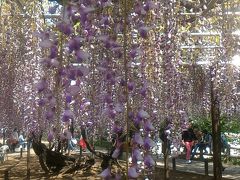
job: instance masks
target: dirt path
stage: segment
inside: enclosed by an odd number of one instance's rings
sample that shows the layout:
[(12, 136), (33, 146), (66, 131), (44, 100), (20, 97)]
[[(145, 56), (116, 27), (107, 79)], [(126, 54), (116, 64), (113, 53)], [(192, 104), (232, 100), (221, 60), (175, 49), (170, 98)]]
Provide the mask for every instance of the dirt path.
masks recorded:
[[(87, 172), (78, 171), (72, 174), (63, 175), (45, 174), (41, 168), (38, 159), (32, 151), (31, 150), (30, 163), (30, 179), (37, 180), (43, 180), (48, 179), (61, 180), (65, 179), (80, 180), (78, 179), (85, 180), (100, 180), (99, 174), (101, 173), (100, 165), (100, 161), (97, 161), (93, 167)], [(9, 179), (12, 180), (22, 180), (26, 179), (27, 173), (27, 164), (26, 151), (20, 159), (19, 153), (11, 154), (8, 155), (8, 160), (7, 160), (2, 164), (0, 164), (0, 179), (4, 179), (4, 175), (3, 170), (12, 165), (17, 164), (9, 172)], [(194, 173), (178, 171), (174, 172), (171, 171), (170, 175), (170, 179), (173, 180), (180, 180), (184, 179), (191, 180), (209, 180), (213, 178), (209, 176), (206, 176)], [(155, 180), (163, 179), (163, 169), (158, 167), (152, 177)], [(141, 180), (144, 178), (139, 178), (139, 180)], [(116, 168), (115, 171), (117, 170)]]

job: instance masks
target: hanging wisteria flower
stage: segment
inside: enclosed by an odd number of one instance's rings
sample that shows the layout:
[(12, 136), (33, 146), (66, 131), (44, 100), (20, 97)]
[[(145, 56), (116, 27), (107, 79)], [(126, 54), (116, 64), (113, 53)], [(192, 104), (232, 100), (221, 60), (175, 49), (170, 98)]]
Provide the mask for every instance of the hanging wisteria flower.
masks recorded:
[(97, 37), (97, 39), (103, 42), (105, 42), (109, 40), (110, 39), (108, 35), (101, 35)]
[(119, 113), (123, 112), (124, 108), (123, 104), (119, 103), (116, 103), (115, 106), (115, 111)]
[(43, 79), (39, 81), (36, 86), (37, 90), (39, 93), (46, 89), (47, 87), (47, 83), (46, 79)]
[(143, 119), (151, 118), (149, 117), (151, 116), (147, 113), (149, 112), (147, 112), (142, 109), (137, 113), (137, 117), (138, 116)]
[(62, 79), (62, 87), (69, 87), (71, 83), (71, 79)]
[(116, 158), (115, 159), (119, 157), (117, 156), (119, 156), (121, 151), (120, 148), (116, 148), (113, 153), (112, 156), (112, 158)]
[(114, 25), (114, 29), (116, 33), (120, 33), (119, 34), (123, 32), (123, 24), (121, 23), (115, 23)]
[(147, 88), (145, 86), (140, 89), (140, 94), (144, 97), (146, 97), (147, 93)]
[(141, 26), (138, 30), (141, 37), (145, 39), (149, 36), (148, 35), (149, 28), (144, 26)]
[(133, 155), (132, 159), (133, 157), (133, 162), (137, 163), (135, 162), (139, 161), (142, 161), (143, 159), (142, 155), (141, 154), (141, 150), (140, 152), (139, 148), (135, 148), (133, 151)]
[(112, 119), (114, 119), (116, 116), (116, 111), (114, 109), (110, 108), (107, 109), (108, 115), (108, 117)]
[(124, 79), (120, 79), (120, 84), (121, 86), (125, 86), (126, 85), (126, 81)]
[(128, 170), (128, 176), (131, 178), (137, 178), (139, 175), (139, 173), (137, 173), (136, 167), (130, 167)]
[(45, 39), (43, 40), (39, 43), (39, 45), (40, 47), (45, 48), (50, 48), (52, 45), (53, 44), (52, 41), (48, 40), (50, 39)]
[(73, 28), (71, 24), (63, 22), (61, 22), (57, 24), (57, 28), (58, 28), (60, 32), (64, 33), (64, 34), (69, 36), (70, 35), (73, 33)]
[(51, 59), (50, 62), (50, 66), (54, 68), (55, 68), (59, 67), (59, 63), (60, 64), (58, 60), (56, 59)]
[(82, 3), (81, 8), (81, 12), (85, 13), (86, 14), (93, 12), (95, 9), (94, 7), (88, 6), (88, 7), (83, 5)]
[(134, 119), (134, 112), (130, 111), (129, 110), (128, 117), (131, 121), (132, 120)]
[(112, 46), (112, 41), (109, 39), (108, 39), (104, 42), (105, 48), (110, 49)]
[(106, 26), (108, 26), (110, 22), (109, 21), (109, 17), (107, 16), (106, 16), (102, 17), (102, 19), (100, 20), (100, 24)]
[(133, 91), (135, 87), (135, 83), (133, 82), (129, 82), (128, 85), (128, 89), (129, 91)]
[(145, 3), (145, 4), (143, 8), (144, 8), (145, 11), (149, 11), (150, 10), (158, 8), (157, 7), (157, 6), (153, 1), (149, 0)]
[(51, 109), (49, 110), (45, 113), (45, 115), (46, 119), (49, 120), (53, 119), (54, 115), (54, 113)]
[(109, 104), (113, 102), (112, 97), (110, 93), (106, 93), (104, 96), (104, 102), (108, 103)]
[(74, 15), (75, 11), (73, 8), (75, 6), (68, 5), (66, 8), (66, 14), (69, 18)]
[(155, 162), (152, 157), (153, 156), (151, 156), (148, 154), (144, 156), (144, 163), (147, 167), (147, 168), (151, 169), (150, 168), (154, 167), (155, 163)]
[(129, 52), (130, 57), (134, 59), (136, 56), (137, 58), (138, 53), (137, 55), (138, 51), (136, 47), (135, 46), (132, 50), (131, 48), (130, 54)]
[(82, 45), (84, 40), (83, 38), (77, 36), (69, 40), (68, 45), (67, 45), (69, 49), (69, 51), (70, 53), (74, 51), (78, 51)]
[(113, 125), (112, 132), (113, 130), (113, 133), (119, 134), (120, 133), (124, 130), (123, 129), (120, 124), (119, 121), (115, 121)]
[[(81, 122), (75, 122), (78, 123), (87, 122), (84, 116), (88, 116), (94, 124), (98, 124), (99, 116), (94, 117), (103, 111), (103, 116), (109, 116), (105, 119), (112, 121), (107, 122), (110, 127), (116, 116), (122, 118), (120, 113), (128, 112), (128, 117), (131, 122), (135, 121), (136, 129), (145, 129), (142, 133), (146, 136), (154, 129), (152, 123), (147, 119), (151, 117), (145, 110), (147, 88), (144, 86), (139, 88), (143, 77), (144, 78), (145, 68), (148, 64), (143, 62), (141, 67), (141, 58), (148, 55), (145, 51), (143, 45), (144, 40), (137, 38), (137, 33), (144, 39), (148, 38), (150, 28), (152, 23), (150, 16), (148, 24), (143, 23), (148, 17), (144, 16), (152, 9), (156, 7), (153, 1), (149, 0), (134, 2), (130, 5), (133, 6), (136, 13), (132, 12), (132, 8), (129, 9), (129, 15), (126, 22), (122, 15), (122, 11), (112, 13), (115, 3), (119, 3), (118, 0), (83, 0), (81, 1), (66, 1), (63, 21), (57, 24), (58, 30), (63, 33), (63, 41), (58, 41), (46, 36), (43, 40), (41, 46), (45, 48), (49, 48), (47, 59), (44, 63), (46, 67), (54, 67), (61, 68), (60, 76), (62, 85), (58, 95), (63, 95), (65, 92), (65, 104), (63, 103), (66, 109), (62, 115), (62, 120), (66, 122), (82, 114), (81, 118)], [(154, 145), (153, 141), (148, 137), (143, 140), (140, 130), (133, 135), (133, 165), (138, 161), (144, 160), (146, 167), (150, 168), (153, 164), (151, 157), (147, 154), (143, 159), (141, 150), (146, 154)], [(142, 72), (137, 72), (135, 77), (134, 71), (130, 70), (127, 78), (130, 81), (125, 81), (124, 72), (122, 69), (123, 62), (118, 60), (123, 57), (123, 50), (130, 52), (129, 56), (132, 58), (127, 68), (141, 68)], [(123, 48), (123, 37), (121, 33), (128, 33), (131, 37), (131, 32), (133, 32), (135, 39), (129, 43), (133, 43), (138, 45), (132, 46), (128, 44)], [(101, 94), (96, 96), (91, 102), (85, 103), (76, 97), (90, 98), (92, 89)], [(112, 177), (110, 166), (99, 175), (105, 179), (117, 179), (117, 176)], [(128, 170), (128, 176), (136, 179), (139, 175), (137, 166), (132, 166)], [(119, 122), (113, 124), (113, 133), (122, 134), (124, 124)], [(135, 115), (126, 105), (129, 98), (134, 105), (134, 110), (139, 105), (143, 105)], [(111, 156), (114, 158), (118, 158), (122, 141), (117, 138), (116, 141), (117, 147)], [(46, 103), (46, 108), (56, 105), (54, 99), (49, 97)], [(58, 57), (61, 48), (63, 48), (63, 63), (59, 64)], [(54, 88), (54, 78), (50, 79), (49, 88)], [(56, 74), (58, 69), (49, 69)], [(125, 88), (128, 88), (129, 95), (125, 93)], [(125, 23), (127, 23), (127, 32), (124, 28)], [(149, 47), (147, 51), (155, 52)], [(95, 88), (84, 88), (89, 85)], [(135, 20), (135, 23), (131, 24), (131, 20)], [(132, 60), (136, 65), (132, 67)], [(138, 99), (139, 92), (142, 97)], [(77, 100), (79, 104), (74, 105)], [(112, 6), (108, 10), (107, 6)], [(103, 8), (104, 13), (100, 13)], [(80, 63), (83, 67), (78, 67)], [(91, 67), (91, 72), (87, 69)], [(64, 108), (61, 105), (60, 109)]]
[(90, 101), (88, 101), (84, 102), (84, 103), (80, 105), (80, 109), (83, 110), (89, 106), (91, 104)]
[(73, 86), (69, 86), (67, 89), (67, 92), (72, 96), (73, 96), (77, 95), (80, 91), (80, 87), (76, 85), (71, 85)]
[(45, 95), (48, 101), (49, 101), (53, 98), (53, 94), (50, 90), (50, 92), (46, 93), (46, 95)]
[(110, 176), (111, 178), (111, 173), (110, 168), (107, 168), (99, 175), (105, 179), (109, 178)]
[(52, 142), (54, 138), (53, 133), (51, 132), (48, 133), (48, 138), (47, 138), (49, 142)]
[(121, 174), (117, 173), (118, 174), (115, 174), (114, 180), (122, 180), (123, 178)]
[(149, 149), (153, 147), (156, 146), (156, 143), (149, 137), (145, 137), (144, 142), (144, 148), (147, 150), (151, 150)]
[(106, 80), (109, 80), (113, 78), (114, 74), (113, 72), (107, 72), (106, 75)]
[(135, 13), (139, 15), (144, 14), (146, 13), (144, 13), (145, 9), (144, 11), (143, 7), (140, 2), (137, 2), (134, 9)]
[(55, 45), (53, 45), (52, 47), (51, 45), (49, 58), (52, 59), (57, 57), (58, 53), (58, 47)]
[(88, 68), (85, 66), (80, 66), (76, 68), (76, 75), (80, 77), (82, 76), (86, 77), (89, 73), (89, 68)]
[(74, 113), (70, 110), (68, 109), (64, 111), (62, 119), (63, 119), (63, 122), (67, 122), (71, 119), (73, 119), (74, 115)]
[(67, 103), (71, 103), (72, 99), (72, 94), (71, 96), (68, 92), (66, 95), (66, 101)]
[(123, 52), (122, 48), (112, 48), (113, 54), (114, 52), (115, 57), (120, 58), (118, 59), (122, 58), (123, 55), (122, 50)]
[(71, 80), (76, 80), (76, 69), (75, 68), (71, 68), (69, 71), (68, 78)]
[(148, 131), (153, 131), (155, 129), (151, 122), (149, 121), (151, 120), (146, 120), (144, 124), (144, 127), (145, 131), (150, 132)]
[(143, 139), (140, 133), (135, 133), (133, 139), (133, 143), (140, 144), (138, 145), (143, 145), (144, 143)]
[(109, 0), (101, 0), (102, 3), (105, 3)]
[(51, 66), (51, 62), (50, 64), (51, 59), (49, 58), (43, 58), (39, 60), (39, 62), (43, 67), (50, 68)]
[(133, 119), (133, 125), (138, 129), (140, 129), (142, 125), (142, 119), (137, 117)]
[(39, 106), (43, 106), (47, 103), (47, 99), (45, 98), (40, 99), (38, 100), (38, 104)]
[(49, 107), (55, 107), (57, 103), (56, 99), (57, 98), (54, 97), (50, 98), (49, 103)]
[(79, 62), (85, 61), (89, 59), (90, 58), (90, 54), (87, 52), (82, 50), (78, 50), (78, 52), (77, 50), (75, 54), (76, 56), (76, 60)]

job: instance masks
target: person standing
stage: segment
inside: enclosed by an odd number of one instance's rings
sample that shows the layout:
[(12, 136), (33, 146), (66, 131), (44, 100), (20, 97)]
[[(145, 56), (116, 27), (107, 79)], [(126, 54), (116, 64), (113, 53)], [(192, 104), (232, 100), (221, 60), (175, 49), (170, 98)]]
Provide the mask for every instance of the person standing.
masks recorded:
[(18, 140), (19, 142), (20, 147), (24, 149), (25, 147), (25, 140), (24, 135), (22, 131), (20, 131)]
[(18, 133), (17, 128), (14, 128), (14, 129), (11, 135), (11, 144), (12, 148), (11, 148), (14, 153), (15, 151), (15, 149), (18, 143)]
[(79, 143), (81, 150), (85, 152), (87, 147), (86, 141), (87, 139), (87, 133), (86, 129), (85, 124), (83, 124), (80, 129), (81, 129), (81, 134)]
[(182, 133), (182, 142), (183, 144), (186, 148), (186, 163), (189, 164), (191, 163), (191, 160), (190, 160), (192, 148), (194, 144), (197, 139), (193, 131), (192, 126), (193, 125), (189, 124), (187, 129), (185, 129)]

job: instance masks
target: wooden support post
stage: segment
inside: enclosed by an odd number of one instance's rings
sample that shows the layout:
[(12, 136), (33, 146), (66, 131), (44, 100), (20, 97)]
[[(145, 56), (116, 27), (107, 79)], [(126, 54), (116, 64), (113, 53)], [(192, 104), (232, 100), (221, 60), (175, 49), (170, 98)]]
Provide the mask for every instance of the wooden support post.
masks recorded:
[(176, 160), (173, 156), (172, 161), (172, 167), (173, 171), (176, 171)]
[(228, 157), (230, 157), (230, 153), (231, 149), (230, 147), (231, 146), (227, 147), (227, 153)]
[(205, 175), (208, 176), (208, 160), (206, 158), (204, 161), (205, 173)]
[(203, 153), (203, 147), (199, 148), (200, 150), (200, 160), (204, 160)]
[(82, 153), (83, 149), (82, 151), (82, 146), (80, 146), (80, 157), (82, 157)]
[(9, 170), (7, 168), (4, 172), (4, 180), (9, 180)]
[(20, 148), (20, 158), (22, 158), (23, 148)]
[(27, 180), (30, 180), (30, 169), (27, 169)]
[(30, 149), (31, 143), (28, 139), (27, 146), (27, 175), (26, 179), (29, 180), (30, 180)]

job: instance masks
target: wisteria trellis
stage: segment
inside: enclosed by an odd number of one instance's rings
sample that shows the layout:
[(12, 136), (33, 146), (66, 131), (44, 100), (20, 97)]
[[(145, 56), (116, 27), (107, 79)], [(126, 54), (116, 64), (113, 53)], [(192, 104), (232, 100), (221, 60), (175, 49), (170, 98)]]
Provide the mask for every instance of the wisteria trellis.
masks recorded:
[[(127, 174), (131, 177), (137, 177), (140, 166), (136, 163), (140, 160), (143, 160), (145, 169), (152, 169), (155, 164), (149, 153), (154, 144), (151, 133), (154, 129), (151, 120), (151, 111), (152, 107), (148, 103), (152, 97), (147, 93), (152, 93), (148, 88), (148, 81), (146, 73), (147, 68), (153, 68), (149, 65), (148, 54), (144, 50), (149, 44), (148, 37), (152, 37), (155, 27), (152, 17), (159, 8), (159, 4), (152, 1), (141, 2), (121, 1), (112, 3), (108, 1), (84, 1), (76, 3), (68, 3), (64, 4), (63, 20), (57, 23), (56, 27), (61, 33), (58, 39), (52, 32), (43, 32), (38, 35), (42, 40), (39, 45), (49, 50), (49, 55), (40, 62), (46, 67), (55, 70), (58, 81), (55, 83), (55, 87), (61, 88), (65, 95), (65, 108), (60, 117), (57, 111), (60, 101), (56, 99), (61, 97), (53, 93), (49, 88), (46, 77), (38, 83), (38, 92), (44, 95), (40, 101), (40, 105), (47, 105), (46, 119), (51, 120), (55, 116), (65, 122), (69, 121), (75, 117), (74, 113), (71, 108), (71, 102), (80, 95), (90, 100), (90, 104), (88, 120), (92, 121), (93, 125), (97, 125), (103, 123), (108, 123), (113, 124), (114, 120), (125, 119), (121, 124), (128, 133), (132, 123), (136, 130), (133, 143), (132, 157), (132, 163)], [(86, 87), (81, 87), (82, 83), (86, 86), (86, 83), (96, 96), (90, 97), (83, 93)], [(106, 177), (111, 175), (105, 173), (111, 171), (107, 169), (101, 175)], [(75, 81), (76, 85), (71, 85), (71, 81)], [(96, 111), (101, 116), (96, 118)], [(140, 151), (144, 154), (142, 159)], [(151, 52), (151, 46), (147, 49)], [(96, 90), (102, 93), (96, 94)], [(142, 128), (145, 132), (139, 132)], [(113, 154), (117, 158), (118, 154)], [(118, 148), (114, 151), (119, 152)]]
[[(133, 145), (133, 162), (129, 169), (130, 176), (139, 176), (135, 159), (145, 161), (145, 169), (150, 169), (155, 165), (148, 153), (148, 144), (153, 145), (148, 136), (152, 131), (160, 126), (160, 122), (167, 117), (173, 130), (184, 124), (190, 108), (188, 94), (192, 87), (188, 79), (188, 71), (182, 70), (185, 62), (179, 49), (186, 35), (177, 33), (183, 30), (179, 27), (184, 25), (182, 19), (178, 20), (178, 16), (182, 12), (181, 3), (174, 1), (143, 1), (139, 2), (127, 1), (113, 1), (106, 0), (104, 1), (83, 1), (69, 3), (63, 2), (64, 6), (63, 17), (56, 25), (53, 30), (35, 33), (41, 40), (39, 44), (47, 55), (39, 61), (45, 71), (43, 79), (37, 85), (38, 92), (37, 101), (42, 110), (43, 116), (35, 110), (36, 106), (32, 101), (35, 97), (33, 91), (29, 92), (31, 96), (29, 104), (23, 104), (24, 100), (18, 100), (19, 105), (14, 104), (16, 98), (27, 99), (20, 95), (11, 99), (13, 92), (22, 92), (17, 94), (23, 94), (24, 86), (13, 87), (13, 85), (22, 73), (17, 69), (18, 64), (25, 65), (14, 60), (15, 56), (6, 51), (8, 47), (4, 42), (9, 38), (12, 43), (16, 33), (11, 28), (8, 32), (5, 27), (9, 26), (14, 27), (9, 19), (2, 18), (6, 26), (1, 26), (1, 32), (6, 34), (1, 42), (6, 49), (1, 49), (1, 56), (4, 62), (1, 68), (2, 77), (6, 77), (6, 65), (9, 70), (9, 84), (8, 89), (4, 87), (7, 79), (2, 79), (1, 88), (9, 92), (8, 96), (3, 98), (1, 105), (2, 109), (10, 112), (2, 111), (3, 117), (12, 121), (10, 110), (23, 108), (25, 113), (30, 116), (44, 117), (46, 123), (39, 122), (41, 129), (44, 124), (56, 125), (59, 129), (62, 121), (67, 122), (72, 119), (78, 124), (91, 122), (97, 132), (107, 125), (112, 126), (115, 120), (119, 120), (124, 128), (128, 120), (126, 128), (130, 128), (131, 124), (138, 125), (144, 130), (134, 135), (135, 144), (140, 144), (140, 148)], [(232, 74), (232, 68), (227, 66), (228, 71), (225, 69), (226, 65), (222, 65), (218, 82), (229, 85), (227, 90), (222, 91), (223, 101), (223, 110), (231, 114), (237, 106), (236, 88), (231, 88), (231, 83), (236, 80), (226, 81)], [(228, 46), (228, 57), (232, 56), (237, 49), (238, 36), (226, 34), (230, 37), (225, 39), (234, 39), (236, 43), (230, 46), (230, 40), (223, 46)], [(201, 22), (206, 23), (206, 27), (222, 31), (218, 24), (209, 24), (203, 17)], [(25, 57), (33, 61), (25, 61), (26, 65), (31, 65), (30, 71), (39, 66), (33, 63), (38, 59)], [(209, 103), (209, 93), (203, 96), (206, 105), (203, 109), (208, 109)], [(204, 82), (198, 86), (198, 89), (202, 88), (201, 93), (208, 91)], [(28, 87), (32, 90), (34, 84), (25, 81)], [(35, 118), (31, 117), (31, 121), (27, 119), (26, 123), (33, 123)], [(228, 23), (232, 23), (236, 27), (238, 21), (230, 22), (228, 18)], [(56, 6), (49, 11), (54, 13)], [(218, 13), (218, 9), (216, 8), (212, 13)], [(25, 44), (25, 40), (21, 38), (20, 42)], [(23, 48), (20, 52), (26, 55)], [(211, 54), (219, 53), (215, 50)], [(34, 43), (28, 46), (34, 47)], [(20, 44), (14, 44), (17, 48)], [(126, 11), (127, 17), (123, 16)], [(193, 69), (191, 65), (189, 72)], [(27, 111), (28, 105), (31, 109)], [(15, 52), (13, 48), (10, 52)], [(175, 113), (170, 113), (169, 109)], [(34, 54), (39, 53), (35, 50)], [(233, 95), (228, 96), (229, 92)], [(19, 34), (22, 38), (24, 35)]]

